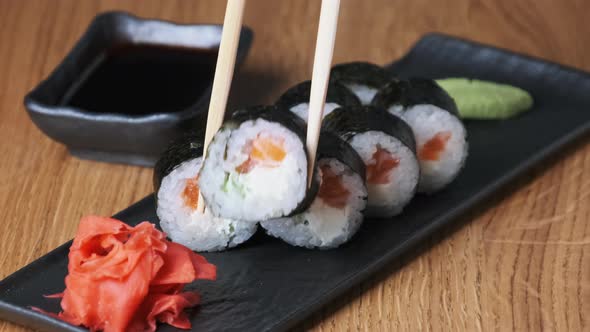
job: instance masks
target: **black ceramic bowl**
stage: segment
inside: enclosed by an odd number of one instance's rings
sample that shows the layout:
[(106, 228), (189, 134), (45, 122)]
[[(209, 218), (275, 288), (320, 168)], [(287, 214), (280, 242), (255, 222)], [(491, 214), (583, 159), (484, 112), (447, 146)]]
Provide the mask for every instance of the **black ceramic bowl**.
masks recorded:
[[(174, 138), (203, 122), (209, 101), (216, 55), (221, 36), (221, 25), (180, 25), (168, 22), (138, 18), (122, 12), (108, 12), (97, 16), (71, 51), (52, 73), (25, 97), (25, 105), (33, 122), (49, 137), (66, 145), (71, 154), (80, 158), (147, 166), (153, 166), (159, 155)], [(236, 66), (243, 61), (252, 42), (253, 32), (245, 26), (241, 32)], [(163, 55), (176, 72), (170, 70), (150, 67), (150, 61), (157, 61)], [(192, 60), (208, 62), (209, 67), (205, 75), (192, 65)], [(110, 61), (110, 54), (123, 54), (123, 60)], [(106, 63), (110, 63), (99, 75), (93, 72)], [(157, 58), (146, 59), (144, 55), (146, 51)], [(177, 64), (184, 64), (187, 70)], [(187, 86), (184, 80), (192, 84)]]

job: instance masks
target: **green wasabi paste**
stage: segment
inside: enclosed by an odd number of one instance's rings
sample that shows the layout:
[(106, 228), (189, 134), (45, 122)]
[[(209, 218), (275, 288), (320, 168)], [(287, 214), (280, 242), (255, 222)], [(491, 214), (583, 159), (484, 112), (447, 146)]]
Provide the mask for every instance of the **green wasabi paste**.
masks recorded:
[(509, 118), (526, 111), (530, 109), (533, 104), (533, 99), (527, 91), (513, 86), (486, 81), (474, 80), (463, 78), (448, 78), (435, 81), (455, 100), (461, 118), (466, 119), (504, 119)]

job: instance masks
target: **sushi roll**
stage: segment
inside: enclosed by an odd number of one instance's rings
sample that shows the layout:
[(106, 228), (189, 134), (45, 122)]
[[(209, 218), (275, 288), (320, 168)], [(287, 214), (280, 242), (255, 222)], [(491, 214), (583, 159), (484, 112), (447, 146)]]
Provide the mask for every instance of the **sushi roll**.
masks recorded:
[(380, 66), (366, 62), (351, 62), (334, 66), (331, 70), (330, 77), (330, 81), (340, 83), (346, 87), (358, 97), (362, 105), (368, 105), (379, 90), (389, 82), (392, 78), (390, 74)]
[(199, 180), (199, 185), (208, 208), (215, 216), (250, 221), (259, 221), (287, 216), (305, 209), (309, 203), (308, 197), (314, 197), (318, 182), (314, 180), (311, 189), (307, 190), (308, 157), (305, 145), (305, 135), (304, 122), (291, 112), (281, 110), (276, 106), (255, 106), (234, 113), (230, 120), (225, 123), (215, 135), (209, 145)]
[(410, 127), (398, 117), (390, 114), (384, 110), (369, 106), (363, 106), (354, 108), (340, 108), (334, 111), (324, 119), (323, 125), (324, 129), (335, 133), (348, 142), (358, 153), (366, 165), (366, 180), (368, 191), (368, 202), (366, 215), (370, 217), (390, 217), (399, 214), (414, 195), (417, 187), (419, 176), (419, 166), (415, 151), (415, 143), (413, 134)]
[(270, 235), (279, 238), (292, 245), (310, 248), (328, 249), (337, 247), (346, 242), (357, 232), (363, 220), (363, 212), (366, 206), (367, 198), (367, 189), (364, 182), (365, 172), (364, 162), (351, 146), (333, 133), (321, 133), (318, 149), (318, 166), (321, 180), (318, 193), (308, 209), (298, 214), (288, 217), (264, 221), (260, 224)]
[[(306, 122), (308, 119), (308, 113), (311, 85), (311, 81), (306, 81), (292, 87), (283, 94), (275, 104), (283, 109), (288, 110), (294, 113)], [(337, 83), (329, 83), (327, 92), (323, 115), (324, 117), (337, 108), (347, 106), (356, 106), (360, 105), (360, 101), (354, 94), (341, 84)]]
[(377, 107), (386, 109), (392, 114), (402, 117), (410, 126), (414, 132), (421, 169), (421, 175), (418, 187), (419, 192), (430, 193), (435, 192), (443, 188), (455, 179), (463, 166), (468, 153), (468, 145), (466, 137), (466, 130), (458, 116), (458, 112), (455, 102), (434, 80), (414, 78), (415, 79), (392, 81), (376, 94), (371, 104)]
[(203, 137), (202, 133), (183, 136), (173, 143), (163, 154), (156, 164), (154, 170), (154, 186), (157, 204), (156, 211), (162, 229), (172, 241), (179, 243), (195, 251), (218, 251), (233, 247), (249, 239), (257, 231), (257, 223), (215, 217), (207, 210), (204, 214), (196, 211), (199, 193), (199, 188), (197, 182), (202, 163)]

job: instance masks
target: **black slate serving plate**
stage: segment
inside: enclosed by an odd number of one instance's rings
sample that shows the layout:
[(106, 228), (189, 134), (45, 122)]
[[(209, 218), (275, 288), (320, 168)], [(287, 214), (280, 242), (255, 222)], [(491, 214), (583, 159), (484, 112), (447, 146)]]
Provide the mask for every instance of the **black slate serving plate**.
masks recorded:
[[(531, 92), (535, 100), (534, 109), (518, 117), (503, 121), (467, 122), (470, 145), (470, 153), (466, 167), (454, 183), (442, 192), (431, 196), (417, 196), (398, 219), (366, 223), (354, 239), (339, 249), (327, 251), (313, 251), (292, 247), (260, 234), (245, 246), (223, 253), (205, 254), (207, 258), (218, 266), (219, 278), (217, 282), (206, 282), (193, 284), (203, 295), (203, 304), (191, 314), (194, 331), (238, 331), (285, 330), (388, 264), (414, 249), (421, 242), (468, 211), (477, 207), (491, 195), (570, 142), (590, 133), (590, 74), (494, 48), (441, 35), (427, 35), (403, 58), (389, 67), (391, 71), (401, 76), (424, 76), (436, 78), (458, 76), (498, 81), (519, 86)], [(64, 287), (69, 242), (0, 282), (0, 318), (47, 331), (79, 331), (83, 330), (26, 309), (32, 305), (56, 312), (60, 308), (57, 300), (44, 299), (42, 295), (61, 291)], [(115, 216), (131, 224), (144, 220), (157, 221), (151, 195)], [(160, 331), (171, 331), (171, 327), (161, 327)]]

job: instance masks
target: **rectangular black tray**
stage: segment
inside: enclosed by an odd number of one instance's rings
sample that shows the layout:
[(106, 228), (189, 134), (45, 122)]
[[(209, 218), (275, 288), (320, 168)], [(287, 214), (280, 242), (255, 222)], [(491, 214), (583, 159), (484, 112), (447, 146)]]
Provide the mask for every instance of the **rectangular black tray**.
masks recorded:
[[(207, 258), (218, 266), (219, 280), (195, 285), (203, 295), (203, 304), (191, 314), (194, 331), (240, 331), (285, 330), (388, 264), (414, 249), (421, 242), (471, 209), (476, 208), (495, 192), (568, 143), (590, 132), (590, 74), (558, 65), (470, 42), (436, 34), (423, 37), (404, 58), (390, 66), (391, 71), (401, 76), (422, 76), (436, 78), (454, 76), (478, 78), (516, 85), (532, 93), (535, 103), (533, 110), (515, 118), (503, 121), (467, 121), (470, 151), (465, 169), (453, 184), (440, 193), (430, 196), (417, 196), (398, 219), (375, 222), (368, 221), (351, 242), (336, 250), (314, 251), (292, 247), (261, 234), (242, 247), (223, 253), (205, 254)], [(78, 328), (26, 309), (32, 305), (56, 312), (59, 308), (58, 300), (43, 299), (42, 295), (63, 291), (66, 272), (68, 242), (0, 282), (0, 318), (46, 331), (84, 331)], [(131, 225), (144, 220), (157, 221), (151, 195), (115, 216)], [(171, 327), (161, 327), (159, 331), (170, 331)]]

